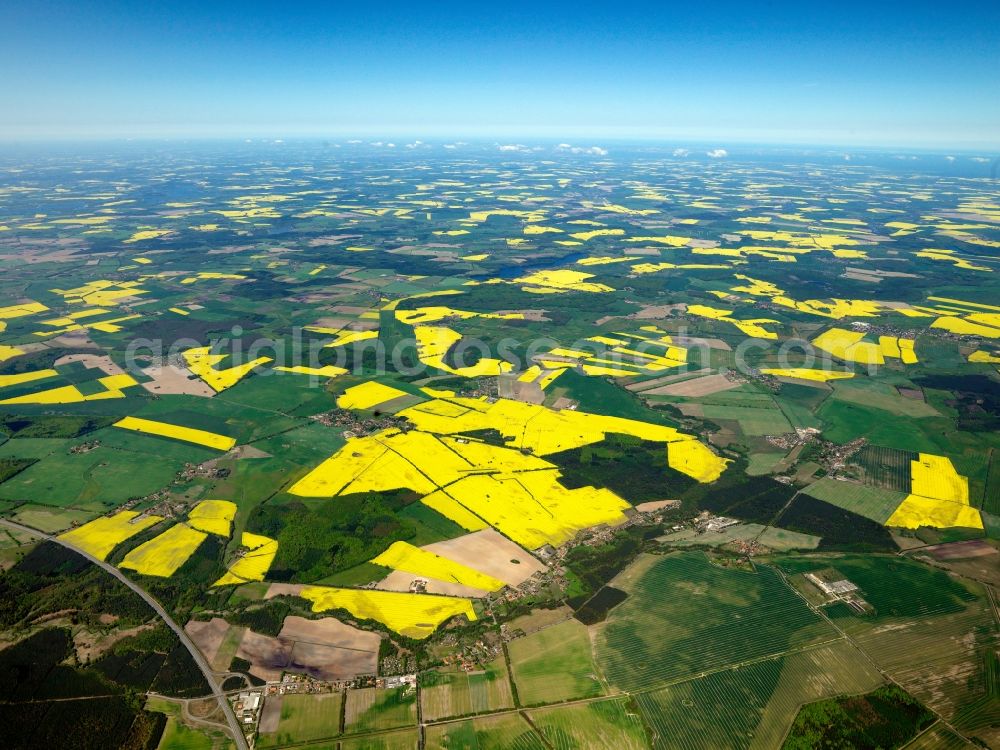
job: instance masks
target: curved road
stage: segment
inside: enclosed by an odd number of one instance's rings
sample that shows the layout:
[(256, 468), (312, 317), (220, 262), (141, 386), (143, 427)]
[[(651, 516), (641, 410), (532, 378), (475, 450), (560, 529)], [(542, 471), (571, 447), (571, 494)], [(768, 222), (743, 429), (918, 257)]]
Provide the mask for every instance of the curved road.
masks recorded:
[(1, 525), (53, 542), (73, 551), (112, 575), (141, 597), (175, 633), (181, 642), (187, 649), (202, 672), (212, 692), (217, 698), (220, 707), (227, 720), (238, 750), (249, 750), (245, 737), (229, 702), (221, 692), (210, 666), (187, 634), (152, 596), (112, 565), (89, 554), (70, 544), (50, 535), (5, 519), (0, 519)]

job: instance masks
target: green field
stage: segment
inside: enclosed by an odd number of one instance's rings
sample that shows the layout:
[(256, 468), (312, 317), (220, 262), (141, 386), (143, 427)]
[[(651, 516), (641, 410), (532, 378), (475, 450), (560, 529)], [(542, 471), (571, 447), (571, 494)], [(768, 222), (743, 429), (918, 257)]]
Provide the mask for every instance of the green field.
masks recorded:
[(18, 507), (12, 518), (17, 522), (48, 533), (54, 533), (68, 528), (74, 524), (81, 524), (97, 516), (97, 512), (30, 504), (30, 503)]
[(595, 645), (598, 664), (611, 686), (631, 691), (771, 654), (779, 654), (792, 647), (833, 637), (835, 633), (783, 582), (776, 569), (758, 565), (755, 572), (714, 566), (701, 552), (681, 552), (661, 558), (627, 588), (631, 596), (612, 611), (607, 621), (596, 626)]
[(145, 707), (147, 711), (162, 713), (167, 716), (167, 722), (156, 750), (229, 750), (236, 745), (221, 731), (197, 725), (186, 724), (181, 717), (181, 709), (178, 704), (161, 698), (152, 697), (147, 700)]
[(902, 397), (892, 384), (868, 378), (834, 381), (832, 385), (834, 389), (831, 399), (864, 405), (876, 404), (878, 409), (886, 411), (895, 416), (915, 418), (939, 416), (939, 412), (922, 400)]
[(783, 453), (769, 453), (754, 453), (749, 456), (749, 463), (746, 471), (748, 475), (757, 476), (768, 474), (773, 470), (775, 466), (786, 455)]
[(102, 446), (85, 453), (55, 452), (21, 472), (0, 486), (0, 497), (62, 507), (88, 503), (94, 503), (110, 509), (128, 499), (151, 493), (170, 483), (184, 466), (184, 461), (167, 455), (157, 458), (154, 454), (128, 451)]
[(813, 497), (870, 519), (878, 523), (885, 524), (906, 496), (901, 492), (825, 477), (803, 489), (803, 493)]
[(391, 689), (365, 688), (348, 690), (346, 696), (344, 733), (348, 734), (397, 728), (416, 724), (417, 716), (416, 691), (411, 688), (402, 687)]
[(587, 627), (575, 619), (569, 619), (508, 643), (512, 674), (521, 704), (526, 706), (600, 695), (605, 692), (596, 674)]
[(280, 718), (276, 731), (272, 733), (260, 733), (256, 746), (260, 748), (279, 748), (288, 744), (330, 738), (340, 734), (341, 705), (343, 700), (342, 692), (322, 694), (291, 694), (266, 699), (280, 701)]
[(613, 698), (576, 705), (532, 710), (528, 713), (534, 725), (554, 750), (604, 750), (609, 747), (618, 750), (643, 750), (649, 746), (637, 706), (627, 698)]
[(704, 406), (704, 417), (710, 420), (737, 420), (741, 430), (746, 436), (756, 436), (782, 434), (794, 431), (792, 427), (782, 412), (775, 407), (769, 408), (760, 408), (749, 406), (723, 405), (708, 404)]

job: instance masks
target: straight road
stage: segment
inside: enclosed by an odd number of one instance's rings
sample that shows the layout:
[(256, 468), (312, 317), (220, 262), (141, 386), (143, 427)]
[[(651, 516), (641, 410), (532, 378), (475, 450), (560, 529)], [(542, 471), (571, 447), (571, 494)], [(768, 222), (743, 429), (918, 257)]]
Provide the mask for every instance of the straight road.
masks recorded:
[(212, 692), (217, 698), (220, 708), (225, 716), (238, 750), (249, 750), (245, 737), (229, 702), (221, 692), (210, 666), (184, 630), (150, 594), (112, 565), (91, 555), (56, 537), (5, 519), (0, 519), (0, 525), (50, 541), (71, 550), (112, 575), (141, 597), (174, 632), (189, 652), (203, 674)]

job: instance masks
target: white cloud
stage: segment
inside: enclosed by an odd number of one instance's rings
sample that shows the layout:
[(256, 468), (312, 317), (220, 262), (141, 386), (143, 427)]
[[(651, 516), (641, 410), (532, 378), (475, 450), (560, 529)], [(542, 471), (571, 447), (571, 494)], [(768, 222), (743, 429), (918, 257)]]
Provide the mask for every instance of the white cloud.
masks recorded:
[(348, 144), (359, 144), (363, 142), (359, 139), (352, 139), (347, 141)]
[(556, 146), (555, 150), (573, 153), (576, 154), (586, 154), (598, 156), (606, 156), (608, 153), (607, 149), (597, 146), (584, 147), (572, 146), (571, 144), (561, 143)]
[(954, 162), (956, 158), (956, 157), (951, 155), (947, 155), (946, 157), (945, 155), (945, 159), (950, 162)]
[(979, 163), (986, 163), (990, 160), (984, 157), (971, 157), (971, 161)]
[(706, 152), (706, 155), (711, 158), (723, 158), (728, 156), (728, 153), (726, 149), (718, 148)]
[(674, 157), (685, 157), (690, 154), (690, 150), (683, 148), (675, 148), (672, 153)]
[(528, 151), (529, 149), (525, 146), (521, 144), (498, 144), (498, 150), (502, 152), (517, 152)]
[(443, 148), (451, 150), (455, 149), (457, 147), (456, 144), (443, 144)]

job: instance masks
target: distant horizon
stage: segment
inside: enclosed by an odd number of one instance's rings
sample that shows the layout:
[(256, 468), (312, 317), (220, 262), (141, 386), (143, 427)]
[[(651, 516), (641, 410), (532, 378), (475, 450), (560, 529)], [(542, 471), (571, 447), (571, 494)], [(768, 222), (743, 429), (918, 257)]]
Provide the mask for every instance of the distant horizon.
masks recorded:
[[(718, 136), (594, 135), (576, 134), (563, 136), (522, 133), (493, 134), (467, 133), (438, 134), (396, 131), (379, 131), (370, 133), (349, 132), (281, 133), (256, 134), (238, 133), (111, 134), (47, 134), (12, 136), (0, 133), (0, 146), (52, 144), (150, 144), (154, 143), (291, 145), (324, 143), (332, 147), (378, 147), (386, 152), (411, 153), (436, 149), (455, 150), (466, 148), (482, 149), (492, 147), (514, 154), (531, 152), (560, 151), (568, 155), (586, 155), (590, 149), (626, 148), (634, 146), (670, 149), (764, 149), (814, 151), (818, 150), (887, 153), (897, 152), (989, 157), (1000, 156), (1000, 143), (921, 143), (860, 141), (774, 140)], [(706, 155), (693, 150), (690, 156)]]

